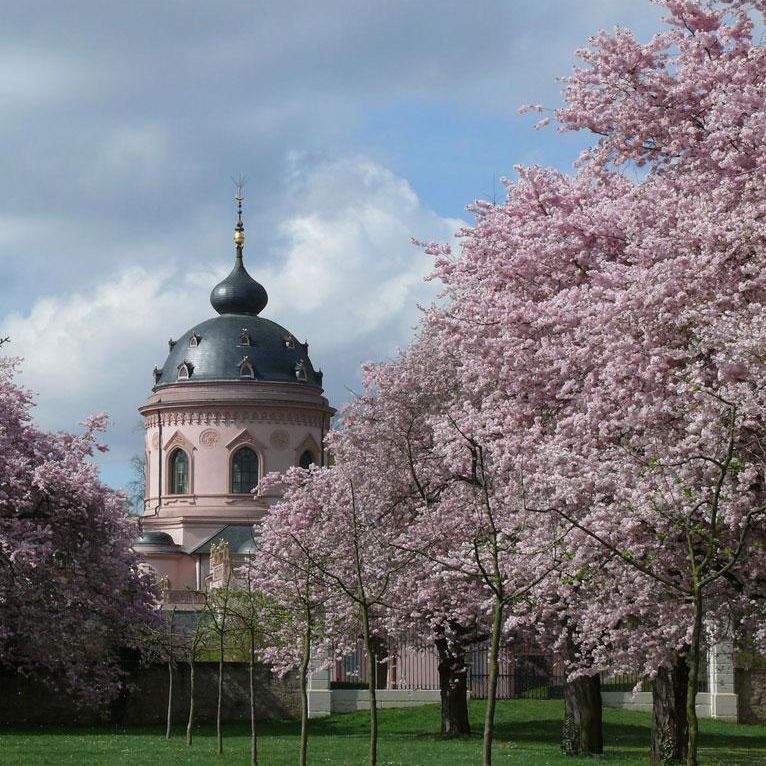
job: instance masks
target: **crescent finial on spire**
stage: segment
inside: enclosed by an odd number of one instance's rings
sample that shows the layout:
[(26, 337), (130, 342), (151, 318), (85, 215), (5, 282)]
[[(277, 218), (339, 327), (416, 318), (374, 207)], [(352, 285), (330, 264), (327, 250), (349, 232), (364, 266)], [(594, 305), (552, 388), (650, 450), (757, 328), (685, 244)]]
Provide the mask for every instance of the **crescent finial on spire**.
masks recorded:
[(245, 178), (240, 175), (234, 182), (237, 188), (237, 193), (235, 197), (237, 204), (237, 222), (235, 227), (234, 240), (236, 246), (238, 258), (242, 258), (242, 251), (245, 240), (244, 226), (242, 218), (242, 204), (244, 200), (244, 192)]

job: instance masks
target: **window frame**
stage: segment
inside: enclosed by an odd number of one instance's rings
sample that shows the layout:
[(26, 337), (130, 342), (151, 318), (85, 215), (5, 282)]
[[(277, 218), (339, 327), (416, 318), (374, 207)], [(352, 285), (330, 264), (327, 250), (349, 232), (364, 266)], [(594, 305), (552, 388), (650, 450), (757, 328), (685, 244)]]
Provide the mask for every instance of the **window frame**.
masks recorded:
[[(246, 442), (237, 445), (231, 452), (229, 460), (228, 493), (232, 495), (247, 496), (251, 494), (252, 490), (258, 487), (262, 476), (263, 458), (258, 449), (251, 443)], [(235, 491), (234, 486), (234, 465), (237, 455), (245, 449), (251, 450), (256, 460), (256, 481), (250, 488), (244, 491)]]
[[(168, 465), (167, 494), (170, 496), (180, 496), (192, 494), (191, 493), (192, 461), (187, 451), (183, 448), (179, 446), (174, 446), (168, 457)], [(176, 483), (177, 474), (176, 471), (176, 464), (179, 454), (183, 455), (186, 461), (186, 480), (184, 488), (183, 486), (184, 491), (177, 491), (178, 487)]]

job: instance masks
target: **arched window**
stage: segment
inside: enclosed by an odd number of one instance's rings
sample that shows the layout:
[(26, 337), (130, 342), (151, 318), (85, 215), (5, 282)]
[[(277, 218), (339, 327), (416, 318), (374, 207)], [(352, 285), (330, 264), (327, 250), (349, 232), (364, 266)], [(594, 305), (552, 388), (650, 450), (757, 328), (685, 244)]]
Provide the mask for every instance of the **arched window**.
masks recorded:
[(239, 346), (251, 346), (251, 341), (250, 336), (247, 328), (242, 328), (239, 338)]
[(231, 492), (235, 494), (247, 494), (257, 486), (259, 465), (258, 456), (250, 447), (244, 446), (237, 450), (232, 459), (231, 486)]
[(170, 494), (188, 494), (189, 490), (189, 460), (185, 451), (179, 448), (171, 455), (170, 464)]
[(304, 469), (308, 469), (311, 465), (315, 463), (314, 456), (310, 450), (305, 450), (301, 455), (299, 459), (299, 467)]
[(254, 369), (251, 362), (249, 361), (249, 357), (244, 357), (241, 361), (239, 365), (240, 374), (240, 378), (247, 379), (245, 378), (253, 379), (255, 375)]

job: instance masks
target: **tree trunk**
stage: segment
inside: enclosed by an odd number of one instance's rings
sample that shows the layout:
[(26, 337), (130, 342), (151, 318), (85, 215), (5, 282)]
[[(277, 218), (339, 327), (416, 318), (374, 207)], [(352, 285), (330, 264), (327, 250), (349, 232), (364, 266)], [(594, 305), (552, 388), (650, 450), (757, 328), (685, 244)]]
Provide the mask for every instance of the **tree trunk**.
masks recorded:
[(170, 610), (168, 621), (168, 679), (169, 683), (168, 690), (167, 708), (166, 729), (166, 739), (171, 739), (172, 714), (173, 692), (173, 683), (174, 679), (173, 666), (174, 659), (173, 648), (173, 632), (175, 617), (175, 608)]
[(444, 637), (440, 637), (435, 642), (439, 658), (438, 668), (440, 689), (441, 707), (441, 734), (449, 736), (460, 736), (470, 734), (467, 699), (467, 673), (465, 665), (465, 649), (460, 643), (451, 643)]
[(652, 684), (653, 715), (650, 764), (684, 764), (687, 758), (688, 731), (687, 704), (689, 669), (684, 656), (676, 654), (670, 667), (660, 667)]
[(696, 698), (699, 674), (701, 646), (703, 607), (702, 591), (696, 586), (693, 592), (694, 622), (689, 657), (689, 674), (687, 686), (688, 749), (687, 756), (687, 766), (699, 766), (697, 757), (699, 736), (698, 721), (696, 711)]
[(483, 739), (482, 766), (491, 766), (494, 722), (495, 715), (498, 671), (498, 664), (504, 603), (498, 598), (495, 603), (488, 661), (488, 687)]
[(600, 676), (596, 674), (591, 676), (581, 676), (572, 681), (567, 681), (564, 688), (565, 718), (562, 750), (568, 755), (599, 755), (603, 753), (602, 703)]
[(195, 711), (195, 702), (196, 664), (193, 658), (190, 661), (190, 693), (189, 712), (186, 735), (187, 746), (191, 746), (193, 733), (192, 735)]
[(217, 751), (219, 755), (223, 755), (223, 745), (221, 721), (223, 686), (224, 649), (224, 642), (223, 633), (221, 633), (219, 646), (220, 654), (219, 658), (218, 681), (217, 707), (216, 720), (217, 746)]
[(167, 707), (166, 730), (166, 739), (171, 739), (172, 714), (173, 694), (173, 679), (174, 681), (173, 665), (172, 658), (168, 662), (168, 677), (169, 685), (168, 690)]
[(251, 727), (251, 766), (257, 766), (257, 743), (256, 722), (255, 699), (255, 635), (251, 628), (250, 643), (249, 672), (250, 715)]
[(307, 679), (310, 660), (311, 634), (308, 626), (311, 625), (309, 616), (303, 643), (303, 652), (300, 670), (301, 719), (300, 751), (299, 766), (306, 766), (307, 758), (308, 722), (308, 704)]
[(376, 766), (377, 756), (377, 716), (376, 671), (377, 663), (373, 641), (370, 631), (369, 616), (368, 610), (363, 605), (362, 610), (365, 649), (367, 658), (368, 668), (368, 684), (370, 707), (370, 735), (369, 758), (369, 766)]

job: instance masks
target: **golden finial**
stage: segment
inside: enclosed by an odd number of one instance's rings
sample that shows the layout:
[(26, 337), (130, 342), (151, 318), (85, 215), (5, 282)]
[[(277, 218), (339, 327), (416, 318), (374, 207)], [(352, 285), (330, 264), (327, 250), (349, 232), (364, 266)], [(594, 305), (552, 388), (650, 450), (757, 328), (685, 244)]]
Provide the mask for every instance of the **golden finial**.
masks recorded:
[(242, 204), (244, 200), (244, 192), (245, 179), (242, 175), (234, 182), (237, 188), (237, 193), (235, 197), (237, 204), (237, 222), (235, 227), (234, 240), (237, 250), (238, 255), (240, 255), (245, 241), (244, 225), (242, 219)]

